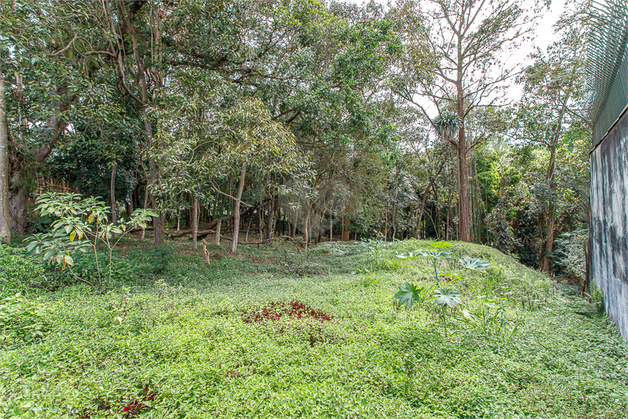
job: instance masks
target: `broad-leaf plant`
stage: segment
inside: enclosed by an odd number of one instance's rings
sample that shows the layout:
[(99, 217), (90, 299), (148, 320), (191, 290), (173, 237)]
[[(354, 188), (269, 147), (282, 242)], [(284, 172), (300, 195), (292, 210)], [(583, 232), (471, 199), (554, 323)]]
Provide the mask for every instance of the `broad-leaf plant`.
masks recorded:
[[(461, 294), (455, 290), (442, 287), (439, 280), (441, 276), (460, 278), (458, 274), (449, 272), (443, 273), (438, 273), (437, 262), (440, 259), (451, 258), (451, 253), (443, 250), (442, 249), (452, 246), (450, 242), (429, 242), (431, 249), (422, 249), (412, 252), (396, 254), (397, 258), (412, 260), (420, 256), (432, 258), (433, 263), (434, 273), (434, 277), (437, 287), (434, 293), (435, 303), (441, 307), (441, 315), (443, 322), (445, 336), (447, 336), (446, 311), (447, 306), (452, 309), (458, 304), (463, 304), (460, 298)], [(400, 306), (403, 305), (410, 309), (421, 300), (421, 295), (425, 290), (424, 286), (423, 288), (411, 283), (406, 283), (394, 296)], [(466, 257), (459, 260), (463, 268), (473, 270), (488, 269), (490, 262), (474, 258)]]
[[(93, 286), (101, 286), (106, 281), (111, 284), (112, 276), (112, 256), (113, 250), (124, 235), (135, 228), (146, 228), (148, 220), (158, 215), (149, 209), (138, 209), (132, 213), (129, 220), (118, 224), (109, 223), (110, 209), (103, 201), (93, 197), (82, 199), (81, 194), (71, 193), (52, 193), (41, 194), (37, 201), (36, 210), (40, 212), (42, 216), (48, 215), (57, 218), (52, 224), (51, 232), (36, 234), (29, 238), (28, 251), (42, 256), (45, 261), (62, 265), (62, 269), (67, 269), (75, 278)], [(93, 283), (84, 278), (78, 276), (72, 269), (74, 262), (73, 256), (78, 252), (85, 252), (93, 251), (97, 270), (96, 279), (97, 283)], [(99, 248), (105, 250), (108, 254), (107, 272), (103, 274), (99, 260)]]

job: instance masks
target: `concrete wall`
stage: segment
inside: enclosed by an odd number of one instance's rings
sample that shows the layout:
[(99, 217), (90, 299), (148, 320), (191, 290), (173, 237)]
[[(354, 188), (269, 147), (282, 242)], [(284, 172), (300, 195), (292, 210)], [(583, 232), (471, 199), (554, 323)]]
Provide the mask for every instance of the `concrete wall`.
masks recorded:
[(605, 309), (611, 319), (618, 325), (624, 340), (628, 343), (628, 113), (624, 113), (619, 120), (591, 153), (591, 185), (590, 266), (589, 271), (590, 279), (594, 279), (604, 296)]

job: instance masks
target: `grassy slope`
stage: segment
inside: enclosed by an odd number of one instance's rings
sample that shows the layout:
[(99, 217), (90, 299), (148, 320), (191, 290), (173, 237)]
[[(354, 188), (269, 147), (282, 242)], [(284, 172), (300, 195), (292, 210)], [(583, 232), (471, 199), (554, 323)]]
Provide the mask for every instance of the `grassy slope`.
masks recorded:
[[(214, 260), (209, 268), (202, 265), (200, 255), (181, 251), (159, 281), (148, 270), (145, 251), (126, 251), (138, 267), (135, 280), (149, 285), (120, 287), (100, 295), (76, 286), (37, 297), (26, 313), (41, 311), (43, 340), (15, 341), (0, 347), (0, 413), (5, 417), (117, 417), (174, 418), (254, 417), (509, 418), (622, 418), (628, 416), (628, 350), (613, 325), (567, 286), (557, 285), (498, 252), (484, 246), (455, 244), (454, 258), (441, 264), (440, 271), (458, 269), (457, 258), (466, 255), (492, 260), (494, 268), (487, 272), (473, 272), (446, 285), (461, 292), (465, 308), (477, 313), (491, 304), (505, 308), (505, 334), (517, 324), (521, 325), (510, 342), (497, 331), (482, 330), (480, 320), (466, 324), (457, 311), (449, 321), (449, 337), (445, 337), (433, 303), (427, 300), (411, 311), (393, 308), (392, 297), (400, 285), (410, 280), (431, 287), (431, 262), (420, 258), (410, 262), (395, 258), (393, 253), (426, 247), (422, 242), (406, 241), (380, 248), (381, 259), (368, 258), (360, 244), (321, 244), (308, 259), (287, 246), (276, 249), (244, 247), (242, 257)], [(242, 314), (268, 302), (299, 300), (334, 317), (330, 323), (299, 319), (260, 323), (244, 323)]]

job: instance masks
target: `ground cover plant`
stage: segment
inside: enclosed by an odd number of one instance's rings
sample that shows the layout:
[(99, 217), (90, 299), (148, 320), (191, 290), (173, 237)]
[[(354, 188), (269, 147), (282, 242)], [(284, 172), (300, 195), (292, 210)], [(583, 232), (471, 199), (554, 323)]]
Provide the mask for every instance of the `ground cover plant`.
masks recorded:
[[(95, 288), (78, 281), (51, 290), (34, 281), (20, 288), (5, 281), (0, 309), (0, 416), (30, 418), (276, 418), (317, 417), (404, 418), (621, 418), (628, 409), (628, 350), (614, 325), (573, 286), (558, 283), (517, 263), (514, 259), (486, 246), (455, 242), (447, 248), (451, 258), (403, 260), (395, 256), (429, 248), (428, 242), (409, 240), (379, 245), (376, 254), (360, 243), (323, 243), (305, 252), (276, 239), (271, 246), (241, 246), (237, 255), (229, 255), (225, 246), (207, 245), (213, 257), (207, 267), (200, 252), (190, 251), (187, 241), (173, 241), (159, 252), (169, 255), (169, 263), (155, 270), (155, 252), (144, 247), (140, 239), (124, 237), (114, 256), (133, 265), (130, 278), (114, 274), (111, 286)], [(435, 265), (440, 287), (459, 291), (460, 304), (447, 309), (447, 334), (442, 324), (442, 308), (433, 301)], [(18, 249), (2, 247), (2, 265), (16, 257), (47, 275), (65, 275)], [(411, 309), (395, 303), (394, 295), (407, 284), (425, 290), (427, 298), (417, 298)], [(485, 270), (463, 269), (474, 260), (491, 262)]]

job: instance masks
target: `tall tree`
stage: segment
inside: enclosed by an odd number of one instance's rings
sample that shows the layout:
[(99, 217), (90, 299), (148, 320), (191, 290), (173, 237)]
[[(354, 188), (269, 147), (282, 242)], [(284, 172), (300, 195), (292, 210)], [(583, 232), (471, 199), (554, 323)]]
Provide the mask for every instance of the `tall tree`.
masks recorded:
[(586, 118), (586, 104), (583, 99), (586, 92), (585, 67), (586, 56), (585, 31), (583, 19), (586, 14), (581, 5), (576, 5), (576, 10), (567, 10), (556, 25), (556, 32), (561, 38), (549, 46), (546, 52), (538, 51), (533, 54), (536, 63), (526, 69), (525, 75), (521, 79), (525, 87), (524, 96), (520, 107), (519, 118), (521, 125), (521, 138), (525, 141), (541, 146), (546, 149), (548, 156), (543, 182), (537, 185), (537, 190), (543, 197), (545, 236), (543, 242), (540, 269), (550, 272), (550, 255), (553, 251), (558, 203), (558, 184), (556, 176), (556, 160), (560, 142), (568, 129), (585, 122), (585, 126), (590, 124)]
[(505, 83), (517, 73), (517, 67), (506, 65), (505, 55), (516, 47), (532, 30), (531, 23), (534, 15), (524, 8), (519, 0), (425, 0), (421, 2), (402, 2), (397, 8), (415, 13), (419, 5), (423, 5), (425, 35), (431, 55), (437, 59), (428, 77), (416, 77), (416, 66), (411, 64), (417, 59), (412, 55), (406, 57), (407, 64), (400, 66), (404, 73), (394, 81), (395, 91), (403, 98), (417, 106), (433, 124), (434, 116), (429, 107), (435, 107), (438, 117), (454, 112), (461, 122), (457, 135), (447, 140), (455, 148), (457, 156), (459, 193), (459, 240), (471, 241), (471, 224), (468, 163), (467, 158), (470, 147), (478, 138), (468, 137), (467, 121), (474, 108), (481, 106), (494, 106), (502, 98), (501, 91), (506, 87)]
[(98, 99), (103, 93), (102, 84), (87, 82), (86, 71), (71, 53), (71, 45), (79, 35), (72, 32), (67, 20), (73, 18), (73, 13), (66, 15), (56, 9), (58, 5), (29, 0), (0, 3), (0, 25), (3, 29), (2, 42), (4, 69), (10, 68), (12, 72), (5, 72), (4, 78), (9, 94), (5, 96), (10, 169), (9, 176), (9, 187), (12, 230), (23, 235), (27, 224), (29, 194), (35, 188), (37, 171), (60, 143), (71, 134), (68, 129), (73, 121), (94, 116), (99, 110)]

